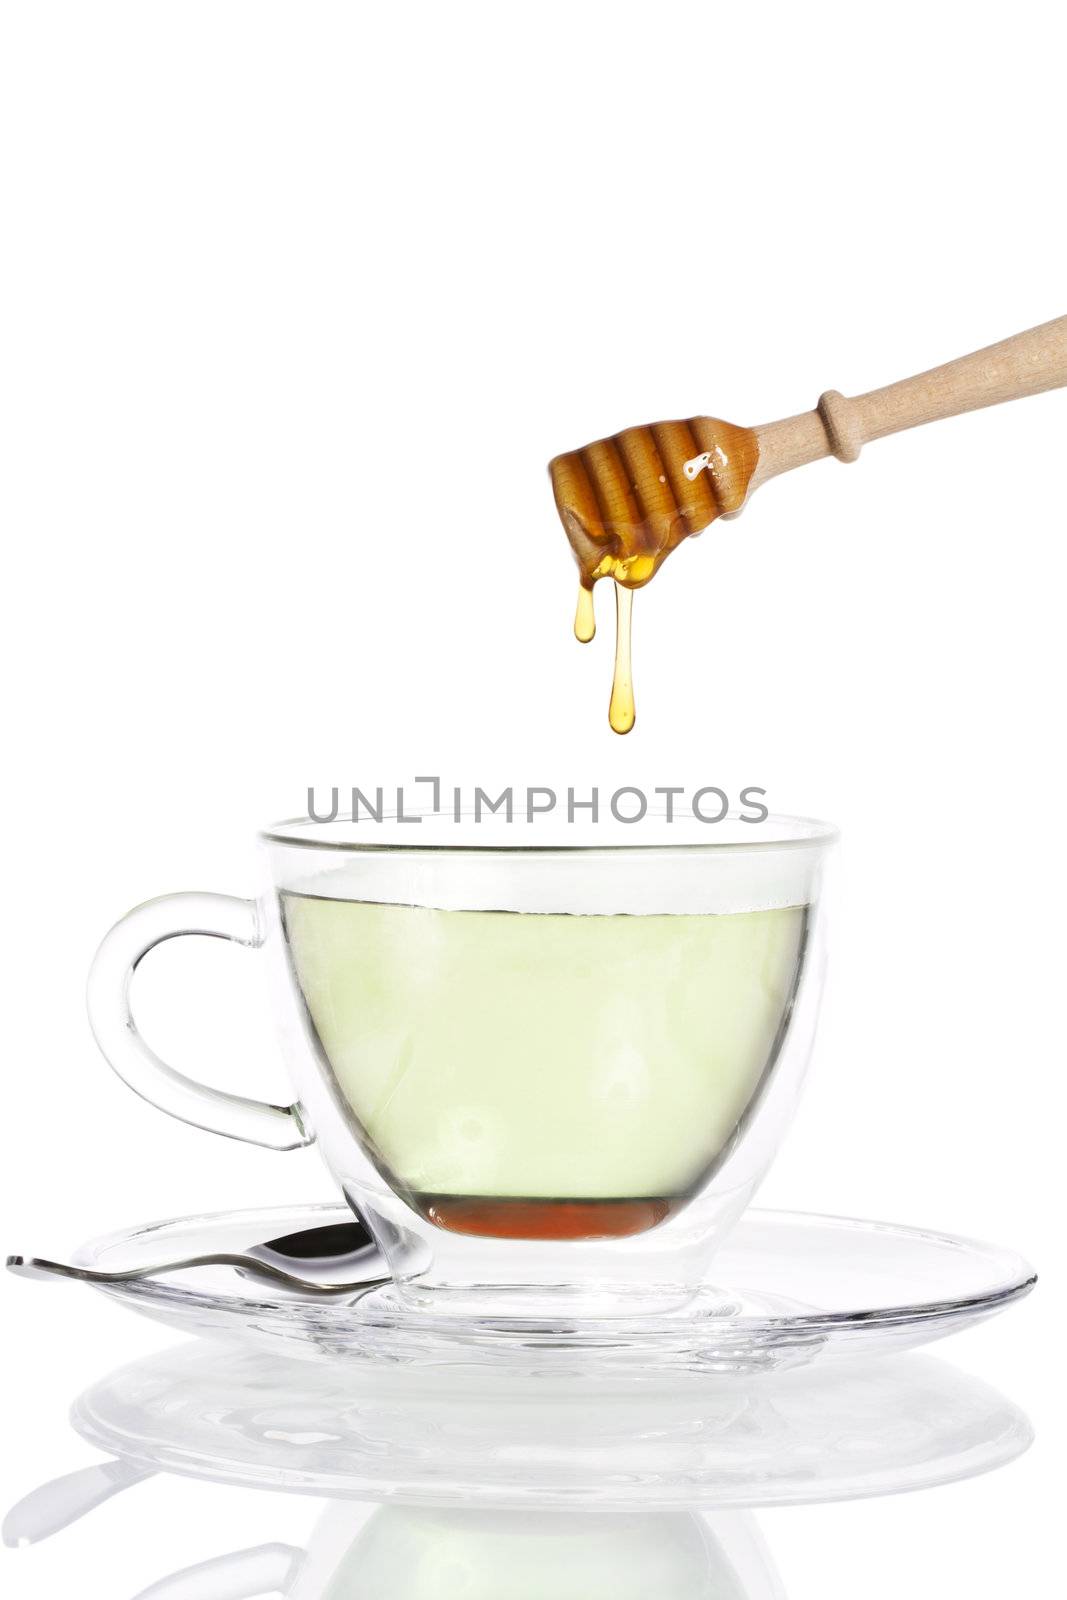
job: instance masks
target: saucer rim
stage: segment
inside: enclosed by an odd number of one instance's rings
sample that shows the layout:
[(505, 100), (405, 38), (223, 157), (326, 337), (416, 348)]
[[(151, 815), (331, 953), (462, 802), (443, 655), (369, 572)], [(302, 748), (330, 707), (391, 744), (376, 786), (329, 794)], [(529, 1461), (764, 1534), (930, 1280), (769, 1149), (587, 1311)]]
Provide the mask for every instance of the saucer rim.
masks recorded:
[[(819, 1212), (753, 1207), (737, 1223), (739, 1230), (746, 1219), (781, 1227), (812, 1225), (828, 1230), (881, 1234), (980, 1255), (1002, 1275), (1000, 1286), (964, 1298), (926, 1300), (892, 1306), (792, 1314), (728, 1315), (722, 1319), (721, 1332), (742, 1335), (760, 1331), (815, 1335), (841, 1330), (934, 1323), (985, 1312), (991, 1314), (1028, 1295), (1039, 1281), (1037, 1271), (1021, 1253), (969, 1236), (910, 1225)], [(346, 1202), (338, 1200), (263, 1207), (244, 1207), (174, 1216), (111, 1231), (84, 1241), (71, 1256), (76, 1265), (93, 1267), (107, 1250), (166, 1230), (259, 1220), (268, 1227), (297, 1215), (324, 1220), (345, 1220), (353, 1215)], [(204, 1305), (220, 1312), (242, 1312), (254, 1307), (282, 1310), (302, 1302), (270, 1295), (261, 1289), (246, 1295), (182, 1286), (180, 1280), (146, 1279), (142, 1282), (98, 1286), (110, 1297), (148, 1299), (155, 1304)], [(648, 1335), (676, 1333), (692, 1323), (675, 1315), (648, 1317), (598, 1317), (587, 1322), (608, 1337), (615, 1331), (630, 1338), (643, 1330)], [(342, 1302), (315, 1302), (321, 1311), (343, 1312), (372, 1295), (379, 1285), (368, 1285), (367, 1289)], [(455, 1326), (455, 1317), (420, 1310), (419, 1323), (437, 1332)], [(395, 1325), (396, 1317), (368, 1315), (365, 1306), (360, 1325), (380, 1328)], [(501, 1318), (470, 1318), (488, 1333)], [(504, 1341), (514, 1338), (514, 1329), (501, 1330)]]

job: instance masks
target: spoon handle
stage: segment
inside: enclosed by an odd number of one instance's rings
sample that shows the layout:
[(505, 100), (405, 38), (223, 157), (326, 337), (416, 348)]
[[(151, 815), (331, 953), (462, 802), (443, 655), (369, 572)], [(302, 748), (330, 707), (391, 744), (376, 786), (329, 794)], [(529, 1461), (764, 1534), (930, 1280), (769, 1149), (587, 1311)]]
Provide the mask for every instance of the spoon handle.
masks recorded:
[(177, 1261), (116, 1271), (103, 1271), (35, 1257), (9, 1256), (6, 1263), (8, 1269), (18, 1275), (37, 1278), (59, 1277), (101, 1286), (116, 1286), (209, 1266), (227, 1266), (239, 1269), (247, 1275), (308, 1294), (326, 1296), (351, 1294), (387, 1281), (381, 1278), (334, 1283), (313, 1282), (248, 1255), (237, 1253), (212, 1253)]
[(111, 1460), (74, 1471), (38, 1487), (13, 1506), (4, 1519), (2, 1531), (3, 1544), (13, 1549), (41, 1542), (73, 1523), (124, 1490), (153, 1476), (156, 1469), (118, 1460)]
[(815, 410), (754, 429), (761, 453), (749, 489), (787, 470), (832, 455), (847, 463), (856, 460), (864, 443), (903, 430), (989, 406), (1067, 386), (1067, 319), (1066, 315), (923, 373), (849, 399), (832, 389), (822, 396)]

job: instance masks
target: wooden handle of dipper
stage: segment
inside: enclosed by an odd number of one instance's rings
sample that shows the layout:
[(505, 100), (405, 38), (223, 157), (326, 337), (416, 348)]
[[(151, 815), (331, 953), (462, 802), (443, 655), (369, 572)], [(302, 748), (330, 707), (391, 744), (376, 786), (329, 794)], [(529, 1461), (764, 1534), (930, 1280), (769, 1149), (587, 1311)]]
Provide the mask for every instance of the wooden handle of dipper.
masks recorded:
[(857, 460), (863, 443), (919, 425), (1067, 385), (1067, 315), (923, 373), (850, 399), (833, 390), (822, 395), (816, 410), (756, 428), (760, 456), (749, 486), (750, 490), (773, 476), (832, 454), (845, 463)]

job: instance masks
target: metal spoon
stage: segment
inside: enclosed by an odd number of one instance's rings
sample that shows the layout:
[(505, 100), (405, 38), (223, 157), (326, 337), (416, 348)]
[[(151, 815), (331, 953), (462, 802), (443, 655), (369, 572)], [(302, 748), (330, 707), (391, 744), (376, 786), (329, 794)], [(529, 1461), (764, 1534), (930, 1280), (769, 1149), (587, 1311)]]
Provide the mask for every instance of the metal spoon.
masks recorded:
[(308, 1227), (248, 1248), (248, 1253), (263, 1262), (299, 1273), (301, 1277), (317, 1282), (334, 1282), (359, 1276), (382, 1277), (386, 1270), (374, 1239), (360, 1217), (354, 1215), (345, 1222)]
[(61, 1476), (41, 1486), (24, 1497), (9, 1511), (0, 1530), (3, 1543), (10, 1548), (19, 1548), (37, 1543), (52, 1536), (126, 1489), (155, 1475), (156, 1469), (116, 1459), (112, 1459)]
[[(338, 1278), (335, 1274), (361, 1262), (380, 1261), (376, 1247), (363, 1224), (354, 1218), (351, 1222), (304, 1230), (272, 1240), (243, 1252), (216, 1252), (148, 1266), (112, 1271), (81, 1267), (37, 1257), (9, 1256), (6, 1262), (8, 1270), (27, 1277), (61, 1277), (97, 1285), (122, 1285), (206, 1266), (232, 1266), (244, 1275), (311, 1295), (333, 1296), (355, 1293), (390, 1281), (387, 1274)], [(299, 1264), (305, 1271), (291, 1272), (287, 1263)]]

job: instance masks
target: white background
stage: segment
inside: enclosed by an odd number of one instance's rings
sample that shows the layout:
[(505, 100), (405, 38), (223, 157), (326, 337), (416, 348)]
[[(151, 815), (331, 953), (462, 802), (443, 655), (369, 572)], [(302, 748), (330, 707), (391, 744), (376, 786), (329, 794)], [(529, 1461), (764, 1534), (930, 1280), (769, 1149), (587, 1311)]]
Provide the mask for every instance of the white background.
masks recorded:
[[(763, 1201), (959, 1230), (1023, 1249), (1044, 1273), (1037, 1296), (948, 1352), (1026, 1405), (1040, 1434), (1031, 1456), (999, 1478), (938, 1493), (935, 1514), (880, 1505), (779, 1517), (788, 1596), (1022, 1590), (1045, 1572), (1044, 1513), (1065, 1439), (1058, 1392), (1063, 1276), (1063, 457), (1067, 396), (1055, 393), (871, 445), (854, 468), (821, 462), (764, 487), (743, 514), (678, 553), (635, 605), (636, 731), (621, 741), (606, 728), (610, 629), (583, 652), (569, 633), (576, 581), (544, 473), (550, 455), (642, 419), (709, 413), (757, 424), (812, 406), (823, 388), (859, 393), (1064, 313), (1062, 28), (1052, 7), (601, 5), (106, 4), (8, 3), (0, 37), (5, 752), (3, 1248), (63, 1254), (86, 1235), (166, 1214), (329, 1195), (315, 1152), (273, 1156), (173, 1124), (130, 1095), (98, 1057), (84, 1020), (83, 978), (99, 936), (130, 904), (171, 889), (255, 890), (255, 826), (303, 810), (308, 785), (390, 784), (433, 771), (451, 783), (762, 784), (776, 809), (829, 816), (841, 825), (831, 975), (813, 1082)], [(95, 1375), (168, 1336), (87, 1295), (4, 1282), (6, 1499), (88, 1457), (62, 1422), (67, 1400)], [(224, 1086), (284, 1097), (252, 954), (213, 943), (159, 951), (138, 981), (139, 1017), (160, 1053)], [(92, 1594), (123, 1595), (185, 1560), (265, 1536), (266, 1503), (174, 1484), (191, 1521), (167, 1546), (163, 1497), (89, 1526), (4, 1565), (25, 1600), (64, 1591), (99, 1537), (111, 1563)]]

